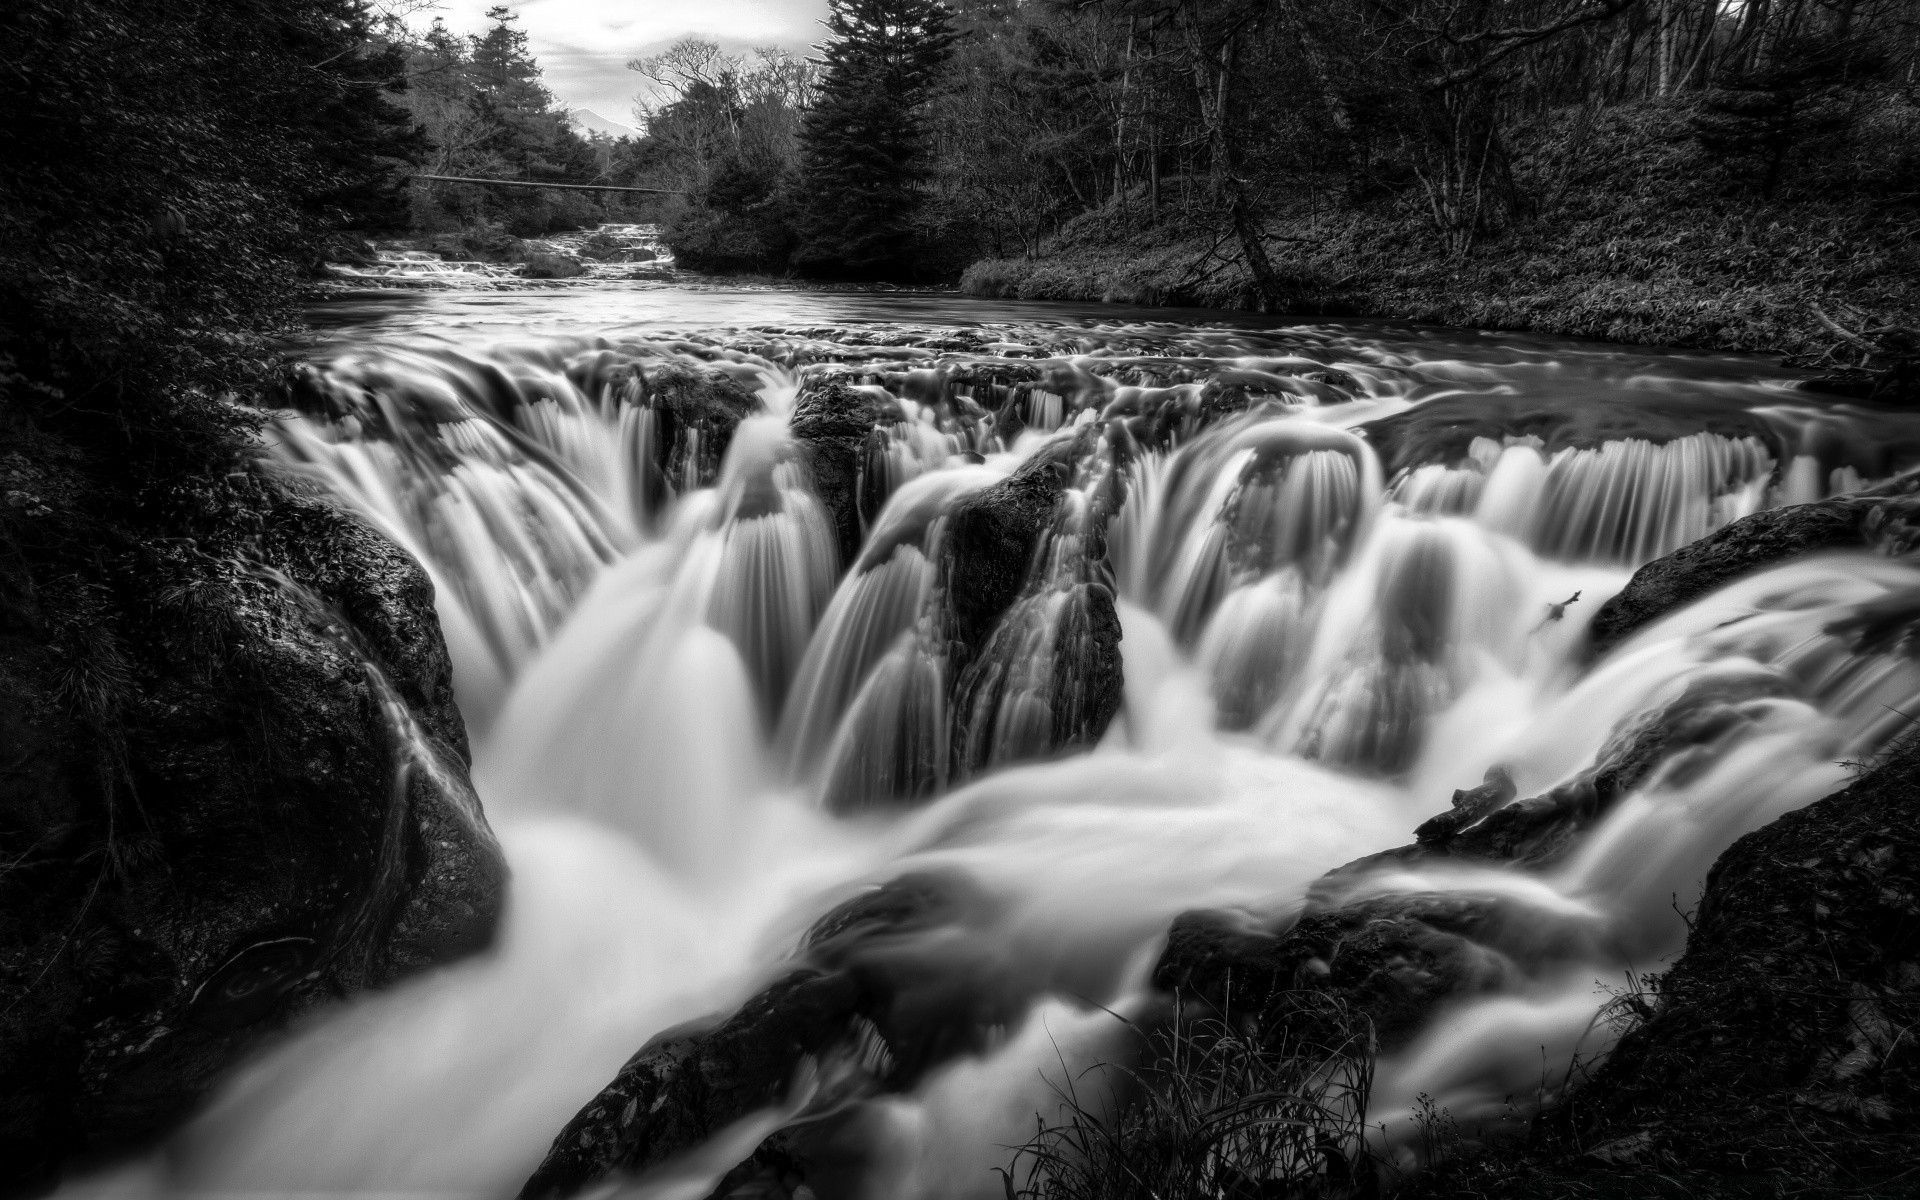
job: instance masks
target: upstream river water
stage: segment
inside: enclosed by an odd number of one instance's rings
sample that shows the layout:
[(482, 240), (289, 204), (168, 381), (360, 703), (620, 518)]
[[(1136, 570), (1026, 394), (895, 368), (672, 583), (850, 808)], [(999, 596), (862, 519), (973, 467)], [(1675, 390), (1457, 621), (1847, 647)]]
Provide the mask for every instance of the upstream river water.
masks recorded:
[[(1696, 603), (1593, 659), (1586, 621), (1638, 566), (1746, 513), (1856, 488), (1920, 461), (1920, 422), (1793, 390), (1796, 374), (1755, 358), (1474, 331), (915, 294), (596, 280), (559, 285), (344, 292), (317, 306), (306, 411), (281, 414), (268, 453), (400, 540), (432, 574), (475, 752), (475, 782), (514, 871), (505, 925), (493, 952), (325, 1014), (234, 1073), (194, 1122), (156, 1156), (70, 1188), (75, 1195), (261, 1195), (514, 1196), (566, 1122), (662, 1029), (739, 1004), (775, 974), (811, 922), (858, 890), (914, 872), (967, 881), (988, 915), (915, 950), (995, 986), (1003, 1022), (905, 1087), (860, 1098), (861, 1165), (839, 1191), (885, 1200), (1002, 1196), (999, 1175), (1067, 1073), (1125, 1051), (1115, 1013), (1137, 1009), (1170, 920), (1191, 908), (1246, 908), (1283, 921), (1326, 870), (1394, 845), (1498, 766), (1527, 798), (1579, 776), (1617, 728), (1699, 687), (1726, 685), (1733, 720), (1680, 768), (1656, 772), (1550, 870), (1424, 865), (1378, 874), (1369, 888), (1492, 896), (1553, 935), (1496, 990), (1442, 1008), (1417, 1040), (1380, 1062), (1368, 1119), (1393, 1154), (1422, 1094), (1466, 1124), (1561, 1086), (1568, 1062), (1607, 1050), (1606, 987), (1672, 960), (1710, 864), (1735, 837), (1839, 787), (1920, 695), (1915, 664), (1849, 642), (1846, 619), (1920, 583), (1920, 570), (1858, 554), (1779, 566)], [(963, 581), (942, 575), (946, 515), (1048, 456), (1062, 464), (1051, 517), (990, 637), (961, 655), (945, 637)], [(847, 383), (887, 413), (859, 443), (852, 547), (792, 416), (828, 380)], [(1117, 614), (1124, 697), (1111, 721), (1080, 740), (1059, 733), (1094, 669), (1079, 648), (1089, 605)], [(700, 1197), (782, 1112), (603, 1191)], [(664, 379), (727, 381), (753, 405), (722, 445), (663, 398)]]

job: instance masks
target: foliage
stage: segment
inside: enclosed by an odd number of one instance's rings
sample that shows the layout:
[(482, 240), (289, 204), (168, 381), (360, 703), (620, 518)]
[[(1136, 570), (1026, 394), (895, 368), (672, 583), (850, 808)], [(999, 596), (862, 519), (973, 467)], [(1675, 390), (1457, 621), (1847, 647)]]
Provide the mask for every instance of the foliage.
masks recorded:
[(687, 192), (688, 200), (669, 220), (664, 238), (682, 264), (702, 269), (772, 272), (785, 270), (798, 239), (799, 214), (794, 201), (801, 114), (813, 97), (818, 71), (814, 64), (774, 49), (757, 50), (751, 59), (724, 54), (716, 44), (688, 37), (661, 54), (629, 63), (652, 87), (636, 109), (646, 128), (646, 137), (630, 154), (637, 182)]
[(680, 262), (698, 268), (779, 272), (795, 269), (814, 276), (919, 277), (957, 272), (972, 244), (928, 271), (929, 251), (941, 244), (941, 214), (929, 204), (935, 171), (929, 117), (955, 37), (949, 11), (936, 0), (834, 0), (819, 60), (799, 60), (779, 50), (760, 49), (749, 59), (725, 54), (713, 43), (690, 38), (653, 57), (628, 64), (649, 82), (636, 110), (647, 130), (629, 158), (640, 180), (686, 192), (686, 202), (669, 217), (665, 240)]
[(370, 38), (369, 12), (358, 0), (25, 0), (0, 11), (0, 36), (10, 48), (0, 73), (8, 121), (0, 125), (0, 598), (7, 627), (61, 664), (68, 704), (98, 739), (103, 773), (116, 761), (117, 714), (153, 606), (140, 598), (176, 575), (205, 574), (211, 560), (258, 531), (266, 485), (246, 467), (246, 439), (254, 419), (243, 401), (268, 386), (279, 365), (278, 339), (296, 325), (300, 283), (328, 232), (397, 211), (397, 166), (416, 146), (404, 115), (385, 98), (399, 64)]
[(1281, 1030), (1270, 1045), (1217, 1019), (1181, 1015), (1144, 1037), (1148, 1064), (1134, 1071), (1102, 1064), (1091, 1094), (1081, 1091), (1088, 1074), (1056, 1087), (1061, 1102), (1057, 1121), (1040, 1120), (1035, 1136), (1018, 1150), (1005, 1178), (1007, 1195), (1023, 1200), (1180, 1200), (1214, 1197), (1248, 1200), (1269, 1196), (1340, 1197), (1372, 1192), (1373, 1171), (1363, 1146), (1372, 1069), (1368, 1040), (1360, 1033), (1329, 1047), (1293, 1039)]
[(399, 186), (393, 168), (415, 147), (404, 118), (383, 96), (398, 62), (369, 43), (367, 10), (356, 0), (143, 0), (22, 0), (0, 12), (0, 37), (10, 47), (0, 74), (8, 120), (0, 125), (0, 389), (8, 425), (66, 439), (97, 461), (125, 466), (120, 482), (133, 489), (174, 476), (179, 465), (226, 458), (243, 419), (225, 397), (254, 387), (275, 362), (268, 338), (293, 320), (296, 278), (327, 230), (393, 212)]
[(1386, 211), (1418, 222), (1406, 252), (1467, 271), (1482, 245), (1525, 232), (1558, 206), (1573, 178), (1526, 169), (1530, 131), (1552, 124), (1563, 134), (1565, 162), (1597, 162), (1582, 151), (1611, 110), (1651, 104), (1686, 114), (1714, 179), (1756, 185), (1766, 194), (1822, 191), (1839, 199), (1845, 176), (1829, 169), (1831, 144), (1870, 144), (1871, 153), (1852, 156), (1910, 200), (1916, 176), (1910, 122), (1918, 24), (1913, 7), (1890, 0), (1781, 0), (1733, 6), (1710, 0), (1423, 0), (1391, 5), (1345, 0), (1094, 0), (1090, 3), (1013, 5), (981, 0), (963, 6), (955, 79), (936, 107), (941, 187), (980, 222), (980, 252), (996, 259), (1039, 257), (1046, 241), (1072, 242), (1086, 220), (1140, 231), (1142, 245), (1182, 243), (1183, 267), (1161, 285), (1181, 289), (1180, 274), (1233, 279), (1248, 307), (1313, 308), (1323, 288), (1288, 265), (1304, 228), (1367, 223)]

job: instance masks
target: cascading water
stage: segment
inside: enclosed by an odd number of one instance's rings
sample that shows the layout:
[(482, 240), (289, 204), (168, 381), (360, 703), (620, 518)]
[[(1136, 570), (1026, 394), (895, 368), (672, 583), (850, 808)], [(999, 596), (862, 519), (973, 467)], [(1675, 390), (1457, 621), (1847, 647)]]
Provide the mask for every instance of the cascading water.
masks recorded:
[[(1898, 731), (1920, 670), (1861, 631), (1920, 592), (1920, 569), (1855, 554), (1761, 572), (1668, 617), (1594, 663), (1585, 662), (1584, 620), (1638, 565), (1759, 507), (1817, 498), (1906, 465), (1885, 418), (1817, 411), (1743, 365), (1402, 335), (1086, 324), (920, 328), (816, 326), (483, 343), (373, 341), (322, 355), (272, 434), (275, 461), (373, 519), (429, 568), (476, 746), (476, 783), (515, 872), (507, 923), (495, 952), (331, 1014), (245, 1067), (164, 1155), (74, 1187), (79, 1194), (257, 1192), (513, 1195), (566, 1122), (649, 1036), (755, 993), (819, 915), (865, 888), (903, 878), (947, 880), (964, 914), (899, 948), (945, 981), (924, 1003), (979, 1028), (902, 1090), (862, 1098), (848, 1195), (987, 1198), (1063, 1072), (1125, 1051), (1114, 1011), (1137, 1010), (1168, 922), (1197, 907), (1296, 913), (1327, 870), (1399, 844), (1452, 793), (1499, 769), (1523, 798), (1574, 794), (1621, 731), (1678, 714), (1710, 725), (1548, 863), (1501, 866), (1418, 859), (1321, 883), (1349, 897), (1470, 897), (1508, 914), (1497, 986), (1451, 1002), (1381, 1067), (1371, 1118), (1391, 1151), (1424, 1093), (1465, 1123), (1562, 1083), (1568, 1061), (1607, 1049), (1597, 982), (1670, 959), (1710, 863), (1738, 835), (1826, 793)], [(636, 1194), (695, 1196), (807, 1100), (796, 1095), (636, 1184)], [(810, 401), (831, 388), (865, 415), (842, 429)], [(1434, 416), (1479, 405), (1506, 413), (1492, 425)]]

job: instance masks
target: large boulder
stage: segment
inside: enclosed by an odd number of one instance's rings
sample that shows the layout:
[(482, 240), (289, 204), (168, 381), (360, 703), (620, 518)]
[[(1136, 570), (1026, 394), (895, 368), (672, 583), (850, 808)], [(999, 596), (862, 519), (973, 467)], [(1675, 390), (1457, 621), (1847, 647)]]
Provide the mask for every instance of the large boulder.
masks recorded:
[[(6, 532), (37, 566), (0, 575), (0, 937), (0, 1193), (48, 1183), (71, 1161), (134, 1151), (188, 1115), (221, 1071), (294, 1016), (486, 945), (497, 917), (505, 866), (467, 781), (467, 747), (427, 576), (402, 550), (345, 511), (251, 476), (192, 537), (153, 538), (85, 517), (84, 477), (57, 463), (16, 454), (4, 460), (9, 492), (23, 495)], [(62, 553), (77, 533), (100, 539), (90, 563)]]

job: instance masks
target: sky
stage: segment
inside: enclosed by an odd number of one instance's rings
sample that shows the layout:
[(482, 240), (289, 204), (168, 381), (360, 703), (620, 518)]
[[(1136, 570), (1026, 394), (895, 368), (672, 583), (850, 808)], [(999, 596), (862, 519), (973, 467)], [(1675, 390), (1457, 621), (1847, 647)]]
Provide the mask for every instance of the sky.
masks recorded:
[[(544, 84), (570, 108), (587, 108), (612, 121), (634, 125), (632, 110), (639, 77), (624, 68), (628, 60), (657, 52), (685, 35), (699, 35), (737, 53), (759, 45), (776, 45), (801, 52), (823, 34), (817, 22), (826, 16), (826, 0), (526, 0), (508, 5), (520, 16), (519, 26), (528, 34), (530, 47), (544, 73)], [(437, 7), (414, 18), (422, 25), (436, 15), (459, 33), (477, 33), (486, 29), (485, 11), (500, 0), (443, 0)]]

